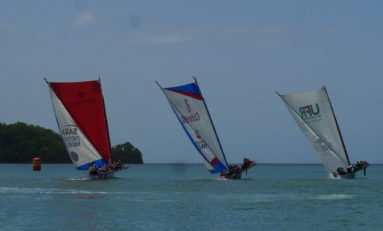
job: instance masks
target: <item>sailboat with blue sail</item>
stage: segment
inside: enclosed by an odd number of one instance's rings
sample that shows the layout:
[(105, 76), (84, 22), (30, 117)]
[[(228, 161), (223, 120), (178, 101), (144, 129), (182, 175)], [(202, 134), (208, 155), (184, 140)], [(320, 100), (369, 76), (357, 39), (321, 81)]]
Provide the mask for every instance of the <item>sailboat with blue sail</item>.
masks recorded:
[(229, 165), (222, 147), (205, 101), (195, 77), (194, 78), (194, 82), (184, 85), (166, 88), (162, 88), (158, 82), (156, 82), (162, 90), (166, 97), (178, 120), (189, 138), (201, 157), (202, 161), (211, 174), (220, 173), (221, 177), (229, 179), (240, 179), (243, 172), (256, 165), (255, 162), (245, 158), (241, 167), (234, 165)]

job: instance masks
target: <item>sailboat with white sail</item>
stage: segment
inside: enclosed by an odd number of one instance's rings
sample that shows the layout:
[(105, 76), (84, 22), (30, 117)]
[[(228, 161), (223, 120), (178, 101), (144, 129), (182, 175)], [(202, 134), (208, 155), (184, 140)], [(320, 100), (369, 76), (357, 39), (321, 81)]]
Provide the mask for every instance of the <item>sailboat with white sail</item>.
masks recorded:
[(354, 178), (356, 172), (363, 170), (365, 175), (368, 164), (366, 161), (359, 161), (353, 165), (350, 162), (349, 156), (331, 103), (325, 86), (321, 87), (321, 88), (305, 92), (292, 94), (286, 94), (282, 95), (276, 92), (284, 102), (295, 121), (306, 137), (318, 155), (325, 168), (330, 174), (331, 176), (339, 178)]
[(100, 80), (77, 82), (49, 82), (45, 79), (46, 83), (48, 84), (53, 107), (61, 137), (64, 143), (70, 158), (78, 170), (87, 170), (89, 175), (93, 178), (104, 178), (112, 175), (116, 172), (127, 168), (120, 162), (116, 163), (112, 161), (111, 155), (112, 153), (104, 100), (102, 92)]
[(251, 167), (255, 166), (255, 162), (245, 158), (244, 164), (240, 167), (236, 165), (229, 165), (225, 155), (209, 112), (204, 98), (198, 85), (196, 78), (194, 76), (194, 82), (184, 85), (167, 88), (162, 88), (157, 81), (157, 84), (162, 90), (181, 125), (200, 155), (202, 160), (209, 172), (213, 174), (217, 173), (221, 173), (221, 177), (229, 179), (240, 179), (243, 171), (247, 171)]

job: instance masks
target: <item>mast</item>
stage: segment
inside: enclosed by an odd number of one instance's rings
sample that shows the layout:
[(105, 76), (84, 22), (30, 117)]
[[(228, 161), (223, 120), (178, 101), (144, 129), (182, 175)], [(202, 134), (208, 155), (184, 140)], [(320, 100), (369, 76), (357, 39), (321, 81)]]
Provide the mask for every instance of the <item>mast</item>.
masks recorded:
[(197, 87), (199, 90), (202, 97), (202, 100), (204, 104), (208, 115), (212, 126), (216, 137), (221, 150), (227, 167), (229, 166), (220, 141), (218, 136), (213, 122), (211, 118), (211, 116), (208, 109), (206, 102), (199, 87), (197, 80), (195, 76), (193, 76), (193, 78)]
[(337, 119), (334, 112), (331, 101), (328, 94), (326, 87), (323, 84), (323, 87), (324, 89), (329, 102), (333, 116), (334, 117), (337, 129), (339, 135), (341, 140), (342, 146), (346, 156), (348, 164), (350, 165), (350, 162), (348, 153), (346, 149), (345, 143), (344, 142), (343, 137), (341, 133), (340, 128), (338, 124)]
[(112, 153), (111, 148), (111, 144), (109, 131), (108, 124), (107, 116), (106, 112), (105, 103), (102, 91), (102, 87), (100, 78), (99, 77), (98, 81), (100, 85), (101, 95), (102, 102), (104, 110), (105, 122), (106, 128), (107, 132), (106, 130), (108, 141), (108, 145), (109, 143), (108, 147), (110, 155), (109, 160), (106, 160), (108, 163), (111, 162), (111, 157)]

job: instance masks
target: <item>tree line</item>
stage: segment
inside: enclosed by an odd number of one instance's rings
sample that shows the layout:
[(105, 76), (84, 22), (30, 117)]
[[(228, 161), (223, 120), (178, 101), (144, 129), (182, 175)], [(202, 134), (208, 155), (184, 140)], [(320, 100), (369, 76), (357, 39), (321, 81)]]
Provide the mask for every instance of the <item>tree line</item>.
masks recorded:
[[(59, 134), (49, 129), (34, 125), (29, 125), (22, 122), (15, 122), (17, 123), (10, 124), (0, 123), (0, 163), (30, 163), (34, 157), (40, 157), (44, 163), (71, 163), (71, 161)], [(126, 143), (117, 145), (112, 148), (112, 160), (121, 160), (127, 163), (132, 163), (143, 164), (142, 155), (139, 149), (135, 148), (131, 143), (127, 142)]]

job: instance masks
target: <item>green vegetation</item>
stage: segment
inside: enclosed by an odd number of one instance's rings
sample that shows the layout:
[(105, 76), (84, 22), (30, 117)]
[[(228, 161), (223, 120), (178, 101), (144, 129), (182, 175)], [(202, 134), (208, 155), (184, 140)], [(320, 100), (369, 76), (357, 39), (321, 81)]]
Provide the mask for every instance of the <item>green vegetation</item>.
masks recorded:
[[(40, 157), (44, 163), (71, 163), (71, 162), (60, 136), (52, 130), (41, 127), (20, 122), (9, 125), (0, 122), (0, 163), (30, 163), (34, 157)], [(112, 148), (112, 158), (115, 160), (121, 160), (128, 163), (143, 163), (141, 153), (140, 151), (128, 142), (127, 143), (118, 145)]]
[(142, 156), (140, 150), (134, 147), (131, 143), (127, 142), (126, 143), (117, 145), (113, 147), (112, 148), (112, 157), (113, 161), (122, 160), (123, 162), (130, 163), (141, 164), (143, 163)]

